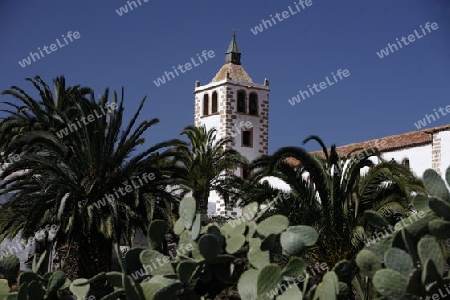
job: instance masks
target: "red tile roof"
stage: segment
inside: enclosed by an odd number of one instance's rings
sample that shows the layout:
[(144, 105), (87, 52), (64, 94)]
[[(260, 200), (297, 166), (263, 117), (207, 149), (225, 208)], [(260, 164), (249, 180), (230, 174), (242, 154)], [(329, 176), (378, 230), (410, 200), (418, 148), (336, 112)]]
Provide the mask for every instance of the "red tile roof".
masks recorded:
[[(448, 130), (450, 129), (450, 124), (446, 125), (440, 126), (422, 130), (409, 132), (401, 134), (389, 136), (377, 139), (356, 143), (346, 145), (337, 147), (338, 153), (342, 156), (346, 156), (353, 150), (357, 148), (365, 148), (363, 149), (377, 148), (381, 152), (388, 152), (408, 148), (430, 144), (432, 141), (432, 133)], [(289, 157), (285, 161), (294, 166), (298, 165), (299, 161), (295, 158)], [(324, 156), (322, 150), (310, 152), (323, 158)]]

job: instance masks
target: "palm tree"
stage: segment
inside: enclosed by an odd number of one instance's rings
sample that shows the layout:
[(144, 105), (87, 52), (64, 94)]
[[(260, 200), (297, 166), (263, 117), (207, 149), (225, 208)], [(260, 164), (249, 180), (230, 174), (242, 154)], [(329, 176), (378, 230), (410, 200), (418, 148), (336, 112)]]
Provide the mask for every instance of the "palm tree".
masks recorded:
[[(70, 122), (74, 120), (80, 116), (77, 104), (82, 106), (88, 103), (86, 97), (92, 93), (91, 89), (87, 87), (73, 86), (66, 87), (66, 82), (63, 76), (53, 79), (54, 89), (53, 93), (47, 84), (38, 76), (33, 79), (27, 77), (26, 81), (31, 82), (36, 89), (40, 97), (39, 100), (34, 99), (30, 94), (15, 85), (1, 94), (6, 95), (10, 95), (16, 99), (18, 103), (7, 101), (1, 102), (6, 106), (1, 111), (8, 115), (0, 122), (0, 149), (6, 146), (20, 134), (30, 131), (41, 130), (52, 132), (64, 127)], [(16, 152), (20, 152), (19, 148)]]
[[(304, 144), (311, 140), (317, 141), (323, 149), (323, 157), (309, 153), (301, 147), (285, 147), (278, 150), (271, 157), (259, 159), (253, 163), (253, 168), (257, 169), (252, 180), (255, 187), (250, 189), (246, 196), (248, 201), (252, 199), (259, 199), (260, 203), (266, 202), (274, 198), (277, 193), (276, 189), (257, 183), (267, 176), (274, 176), (286, 182), (291, 188), (290, 197), (284, 201), (277, 201), (275, 206), (269, 210), (269, 214), (283, 214), (289, 218), (292, 225), (307, 225), (312, 226), (318, 230), (320, 237), (317, 243), (305, 253), (305, 257), (310, 264), (325, 263), (331, 268), (343, 258), (353, 262), (357, 253), (364, 245), (363, 241), (373, 233), (374, 228), (369, 225), (364, 216), (364, 212), (368, 210), (377, 211), (394, 225), (397, 221), (396, 216), (408, 216), (411, 212), (410, 207), (414, 193), (425, 193), (424, 184), (405, 167), (401, 165), (381, 160), (379, 164), (375, 165), (368, 159), (372, 154), (361, 152), (362, 158), (356, 161), (351, 159), (353, 152), (349, 153), (347, 157), (340, 157), (334, 144), (329, 152), (321, 139), (316, 136), (312, 136), (304, 140)], [(362, 167), (369, 167), (368, 173), (360, 177)], [(288, 162), (292, 157), (298, 161), (297, 165)], [(353, 276), (357, 270), (353, 268)], [(377, 150), (376, 155), (381, 159)]]
[(12, 141), (26, 133), (36, 131), (46, 131), (55, 133), (58, 128), (65, 127), (70, 121), (74, 121), (80, 114), (76, 104), (81, 105), (88, 102), (86, 98), (92, 91), (90, 88), (77, 86), (71, 87), (66, 87), (66, 82), (64, 77), (58, 77), (53, 80), (54, 91), (53, 93), (47, 84), (38, 76), (33, 79), (29, 78), (25, 79), (34, 86), (40, 98), (35, 100), (31, 95), (21, 88), (13, 85), (9, 90), (5, 90), (2, 94), (12, 96), (16, 102), (6, 101), (2, 102), (6, 107), (0, 111), (7, 114), (0, 123), (0, 146), (2, 158), (2, 171), (8, 165), (13, 162), (21, 159), (20, 155), (24, 149), (16, 148), (7, 156), (3, 151)]
[(217, 138), (217, 130), (214, 128), (207, 130), (205, 126), (201, 127), (188, 126), (182, 131), (181, 135), (185, 135), (189, 140), (189, 144), (180, 145), (175, 150), (175, 162), (181, 169), (179, 173), (179, 179), (178, 183), (192, 191), (193, 196), (196, 200), (198, 207), (198, 211), (204, 214), (207, 214), (208, 199), (211, 191), (216, 191), (229, 204), (234, 201), (239, 194), (239, 188), (242, 183), (241, 178), (233, 173), (237, 168), (246, 166), (247, 160), (235, 150), (227, 147), (227, 144), (233, 142), (232, 137), (227, 136), (221, 138)]
[[(24, 132), (17, 138), (11, 141), (5, 149), (7, 154), (21, 148), (22, 155), (20, 160), (12, 164), (3, 172), (2, 177), (6, 181), (0, 186), (2, 193), (15, 192), (9, 201), (3, 206), (0, 218), (0, 238), (14, 236), (21, 230), (25, 238), (34, 234), (37, 229), (48, 224), (58, 224), (60, 229), (55, 239), (60, 245), (69, 245), (71, 258), (75, 264), (66, 265), (66, 271), (74, 270), (76, 274), (69, 272), (69, 277), (91, 277), (99, 272), (108, 270), (111, 258), (111, 246), (114, 241), (130, 241), (134, 231), (141, 230), (145, 233), (156, 206), (165, 203), (176, 203), (176, 199), (165, 190), (175, 169), (167, 161), (171, 154), (170, 147), (180, 145), (182, 141), (172, 140), (156, 144), (132, 156), (145, 141), (142, 136), (148, 129), (158, 123), (158, 118), (142, 122), (133, 130), (145, 102), (144, 97), (129, 124), (123, 130), (123, 90), (121, 101), (117, 103), (118, 94), (114, 93), (113, 102), (118, 107), (114, 110), (109, 110), (103, 115), (98, 113), (99, 109), (104, 108), (108, 100), (109, 94), (107, 89), (105, 93), (97, 103), (92, 92), (90, 101), (74, 104), (78, 111), (77, 115), (91, 121), (77, 130), (60, 138), (50, 131), (32, 131)], [(65, 120), (65, 115), (58, 114), (53, 117)], [(10, 174), (19, 174), (7, 179)], [(132, 186), (131, 190), (126, 186)]]

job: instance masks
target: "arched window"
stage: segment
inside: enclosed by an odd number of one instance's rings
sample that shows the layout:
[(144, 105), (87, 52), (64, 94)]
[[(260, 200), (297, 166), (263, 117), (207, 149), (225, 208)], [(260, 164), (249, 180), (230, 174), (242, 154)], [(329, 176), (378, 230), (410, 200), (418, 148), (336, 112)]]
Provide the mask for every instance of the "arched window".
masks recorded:
[(208, 115), (209, 111), (209, 98), (208, 94), (204, 94), (203, 105), (203, 114), (204, 116)]
[(237, 111), (240, 112), (244, 113), (246, 112), (246, 108), (245, 101), (246, 95), (244, 91), (238, 91), (237, 96)]
[(212, 97), (212, 114), (217, 113), (218, 107), (217, 92), (213, 92)]
[(402, 164), (409, 169), (410, 167), (410, 162), (408, 158), (406, 158), (402, 160)]
[(249, 114), (252, 115), (258, 115), (258, 97), (256, 93), (251, 93), (249, 96)]

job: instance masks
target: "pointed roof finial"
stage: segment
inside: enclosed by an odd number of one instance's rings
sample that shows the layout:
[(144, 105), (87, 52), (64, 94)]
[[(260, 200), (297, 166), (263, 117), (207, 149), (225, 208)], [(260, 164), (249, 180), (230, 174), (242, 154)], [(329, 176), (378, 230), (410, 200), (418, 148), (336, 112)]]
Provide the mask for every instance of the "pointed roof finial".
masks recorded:
[(240, 29), (237, 29), (233, 28), (231, 32), (231, 33), (234, 39), (236, 36), (236, 32), (240, 31)]
[(241, 54), (239, 51), (236, 40), (236, 32), (241, 30), (237, 29), (233, 29), (231, 33), (232, 33), (233, 37), (231, 42), (226, 53), (226, 63), (232, 63), (238, 65), (242, 64), (241, 63), (240, 60)]

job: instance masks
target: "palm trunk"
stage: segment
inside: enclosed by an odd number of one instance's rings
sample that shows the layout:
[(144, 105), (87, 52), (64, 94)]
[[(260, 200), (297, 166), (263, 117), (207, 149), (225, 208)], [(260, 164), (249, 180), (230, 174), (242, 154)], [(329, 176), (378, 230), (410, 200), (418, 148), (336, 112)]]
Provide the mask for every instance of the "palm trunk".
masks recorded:
[[(110, 271), (112, 255), (112, 239), (105, 239), (100, 233), (93, 233), (90, 238), (84, 238), (78, 242), (73, 242), (68, 254), (69, 246), (65, 243), (58, 251), (64, 260), (63, 268), (62, 269), (70, 280), (73, 280), (79, 278), (85, 278), (89, 279), (102, 272), (106, 272)], [(112, 292), (113, 288), (103, 280), (97, 280), (91, 283), (91, 287), (88, 296), (95, 296), (95, 299), (100, 299), (104, 296)]]
[[(84, 278), (91, 278), (96, 275), (102, 272), (106, 272), (110, 271), (112, 255), (112, 239), (107, 239), (101, 234), (97, 233), (93, 233), (89, 239), (89, 243), (85, 244), (87, 246), (86, 253), (89, 253), (89, 259), (85, 261), (83, 272), (86, 277)], [(91, 287), (88, 295), (95, 296), (95, 299), (100, 299), (113, 291), (113, 287), (104, 280), (99, 279), (91, 283)]]
[(61, 269), (72, 282), (75, 279), (80, 278), (80, 269), (78, 255), (79, 257), (79, 248), (78, 243), (73, 243), (71, 247), (66, 242), (58, 247), (58, 255), (60, 259)]
[(197, 208), (197, 213), (199, 213), (206, 216), (207, 215), (208, 205), (208, 196), (203, 195), (205, 194), (204, 192), (194, 191), (193, 194), (194, 199), (196, 200)]

